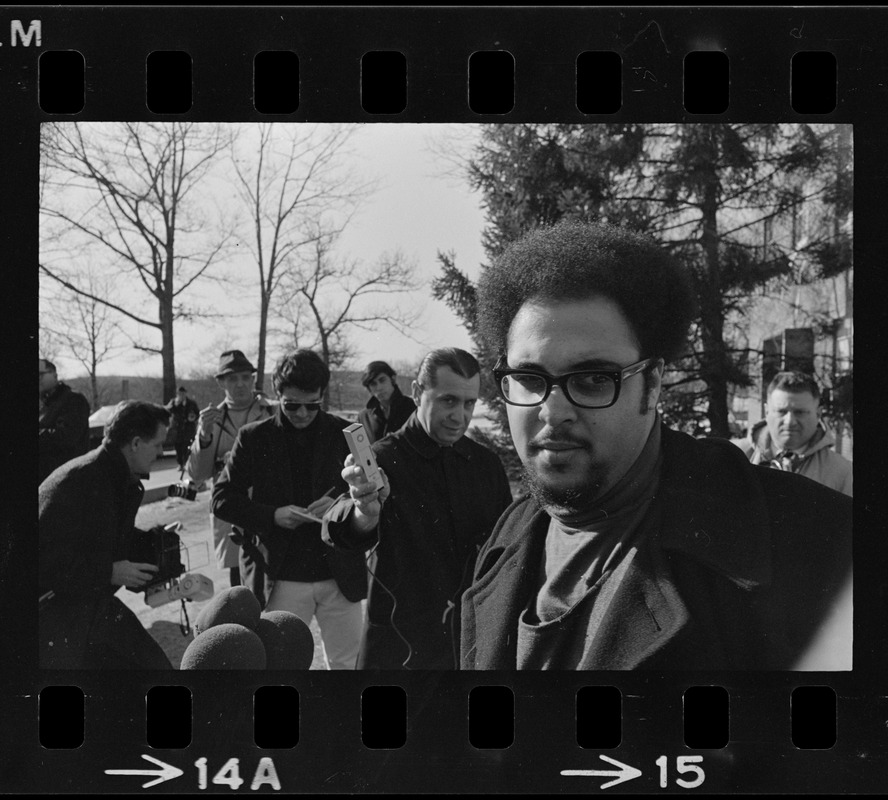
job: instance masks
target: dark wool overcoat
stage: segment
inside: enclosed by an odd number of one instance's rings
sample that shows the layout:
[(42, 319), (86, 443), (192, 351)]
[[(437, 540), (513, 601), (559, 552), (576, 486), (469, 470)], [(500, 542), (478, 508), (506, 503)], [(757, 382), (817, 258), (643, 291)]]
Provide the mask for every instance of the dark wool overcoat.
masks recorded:
[[(589, 647), (584, 669), (780, 670), (802, 668), (850, 668), (850, 636), (839, 636), (839, 645), (819, 634), (840, 599), (848, 597), (851, 569), (851, 498), (797, 475), (750, 464), (739, 449), (725, 440), (697, 440), (664, 427), (662, 433), (663, 458), (659, 493), (651, 509), (659, 517), (620, 584)], [(515, 670), (518, 618), (535, 594), (549, 518), (534, 500), (524, 497), (509, 507), (477, 561), (473, 584), (463, 597), (461, 668)], [(848, 634), (851, 619), (845, 619), (838, 632)]]
[(383, 414), (380, 403), (375, 397), (371, 397), (368, 401), (365, 408), (359, 413), (358, 420), (364, 427), (368, 434), (371, 442), (378, 441), (387, 435), (400, 429), (412, 415), (416, 407), (414, 402), (411, 398), (404, 395), (396, 385), (391, 400), (390, 414), (387, 419)]
[(354, 508), (350, 499), (342, 498), (325, 516), (325, 538), (340, 548), (369, 549), (375, 546), (377, 558), (368, 601), (368, 625), (358, 667), (372, 669), (416, 669), (455, 669), (458, 661), (459, 596), (470, 580), (474, 559), (512, 498), (506, 474), (497, 454), (464, 436), (451, 447), (442, 447), (431, 439), (414, 414), (402, 429), (372, 445), (378, 463), (389, 479), (391, 492), (383, 507), (378, 527), (364, 537), (352, 534), (350, 520)]
[(118, 448), (104, 445), (67, 463), (55, 471), (40, 485), (38, 493), (38, 567), (40, 596), (53, 591), (55, 597), (41, 605), (39, 617), (40, 668), (122, 668), (169, 669), (171, 665), (160, 647), (143, 627), (136, 616), (115, 595), (120, 587), (111, 585), (113, 561), (129, 560), (135, 520), (144, 490), (129, 468)]
[[(240, 429), (226, 466), (215, 483), (212, 496), (212, 513), (244, 531), (246, 537), (258, 537), (267, 566), (267, 578), (274, 580), (286, 558), (299, 548), (300, 537), (274, 523), (274, 512), (279, 507), (296, 503), (294, 483), (283, 425), (288, 425), (279, 406), (273, 417), (249, 424)], [(350, 423), (336, 416), (319, 411), (319, 427), (311, 469), (313, 497), (319, 498), (335, 485), (337, 493), (346, 491), (347, 485), (340, 475), (350, 450), (342, 431)], [(367, 579), (364, 555), (331, 550), (329, 554), (329, 566), (341, 592), (350, 602), (358, 602), (367, 596)], [(319, 538), (321, 534), (319, 523), (308, 523), (300, 532), (304, 535), (313, 528)]]
[(42, 482), (52, 471), (68, 461), (86, 453), (89, 448), (89, 424), (90, 408), (88, 400), (81, 394), (72, 390), (67, 384), (60, 382), (44, 399), (44, 404), (39, 413), (39, 439), (38, 456), (39, 472), (38, 481)]

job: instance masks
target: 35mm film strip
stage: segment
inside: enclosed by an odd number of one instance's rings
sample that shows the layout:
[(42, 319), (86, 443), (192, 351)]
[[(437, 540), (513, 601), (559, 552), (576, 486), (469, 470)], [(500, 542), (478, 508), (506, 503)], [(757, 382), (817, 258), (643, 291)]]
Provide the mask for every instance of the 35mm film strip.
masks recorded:
[(10, 402), (8, 485), (3, 558), (4, 655), (0, 789), (11, 792), (466, 792), (501, 793), (560, 792), (879, 793), (888, 785), (888, 593), (880, 404), (885, 384), (881, 288), (888, 130), (888, 14), (884, 9), (538, 8), (110, 8), (7, 7), (0, 16), (0, 84), (6, 176), (5, 319), (12, 365), (10, 400), (34, 358), (39, 289), (40, 125), (49, 122), (366, 123), (370, 125), (680, 123), (704, 126), (725, 123), (853, 126), (853, 246), (857, 277), (858, 402), (854, 409), (855, 453), (853, 667), (830, 672), (656, 671), (522, 672), (402, 671), (93, 671), (40, 669), (37, 640), (37, 533), (33, 510), (34, 438), (16, 420), (19, 403)]

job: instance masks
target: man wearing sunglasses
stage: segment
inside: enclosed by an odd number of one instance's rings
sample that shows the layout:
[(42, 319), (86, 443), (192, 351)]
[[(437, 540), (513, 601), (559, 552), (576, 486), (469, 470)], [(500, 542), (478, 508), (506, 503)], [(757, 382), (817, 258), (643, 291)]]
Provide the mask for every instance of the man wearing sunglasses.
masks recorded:
[[(662, 426), (656, 411), (665, 365), (684, 351), (695, 305), (685, 271), (656, 242), (621, 228), (600, 224), (563, 223), (531, 232), (513, 244), (484, 273), (478, 287), (479, 322), (487, 343), (501, 355), (493, 373), (507, 410), (512, 438), (523, 464), (529, 493), (506, 511), (476, 562), (473, 586), (463, 596), (461, 666), (466, 669), (850, 669), (850, 598), (850, 507), (848, 498), (795, 475), (752, 466), (728, 440), (697, 440)], [(833, 639), (825, 644), (819, 635), (822, 622), (829, 625)]]
[(329, 669), (354, 669), (360, 643), (363, 615), (360, 601), (366, 597), (367, 583), (363, 555), (336, 551), (322, 543), (320, 524), (305, 516), (321, 517), (337, 496), (348, 488), (340, 474), (349, 449), (342, 431), (350, 423), (322, 410), (323, 396), (329, 382), (329, 369), (317, 353), (300, 349), (285, 356), (274, 369), (273, 384), (280, 402), (273, 417), (241, 427), (226, 465), (213, 489), (212, 513), (242, 530), (245, 542), (259, 541), (258, 551), (265, 556), (267, 611), (284, 610), (297, 614), (307, 625), (314, 616), (320, 629), (325, 658)]

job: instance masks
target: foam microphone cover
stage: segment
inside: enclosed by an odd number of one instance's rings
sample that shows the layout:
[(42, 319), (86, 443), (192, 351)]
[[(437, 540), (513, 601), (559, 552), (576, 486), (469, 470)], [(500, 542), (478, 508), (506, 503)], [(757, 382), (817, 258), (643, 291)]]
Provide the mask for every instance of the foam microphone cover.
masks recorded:
[(251, 630), (255, 630), (261, 613), (261, 608), (258, 600), (251, 590), (244, 586), (236, 586), (215, 595), (204, 607), (196, 617), (194, 625), (196, 635), (200, 635), (209, 629), (220, 624), (232, 623), (241, 625)]
[(180, 670), (204, 669), (227, 670), (234, 669), (244, 669), (261, 670), (265, 669), (267, 660), (264, 645), (256, 633), (242, 625), (231, 623), (221, 623), (206, 630), (189, 644), (183, 655)]
[(256, 631), (265, 648), (267, 659), (267, 669), (310, 669), (314, 654), (314, 639), (308, 625), (297, 615), (287, 611), (277, 610), (262, 613)]

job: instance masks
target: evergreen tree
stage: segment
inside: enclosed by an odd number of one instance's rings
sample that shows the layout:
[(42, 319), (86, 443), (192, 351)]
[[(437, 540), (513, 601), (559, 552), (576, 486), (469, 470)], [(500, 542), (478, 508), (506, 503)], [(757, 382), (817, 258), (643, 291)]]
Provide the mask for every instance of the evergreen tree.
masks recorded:
[[(488, 257), (494, 259), (504, 247), (531, 228), (565, 219), (601, 219), (652, 234), (685, 264), (692, 278), (699, 309), (686, 356), (671, 368), (664, 386), (681, 388), (681, 392), (665, 393), (663, 411), (667, 421), (694, 432), (727, 437), (730, 387), (749, 385), (748, 365), (751, 350), (734, 329), (754, 292), (782, 279), (798, 279), (798, 264), (816, 265), (812, 278), (845, 268), (851, 248), (829, 225), (802, 246), (795, 235), (778, 236), (781, 226), (791, 228), (800, 208), (809, 203), (832, 204), (837, 214), (850, 200), (849, 178), (831, 167), (836, 126), (753, 124), (549, 125), (522, 124), (486, 127), (467, 172), (472, 186), (482, 193), (488, 224), (482, 238)], [(483, 356), (492, 357), (474, 335), (474, 299), (472, 283), (456, 268), (452, 256), (440, 256), (443, 270), (432, 291), (462, 317)]]

